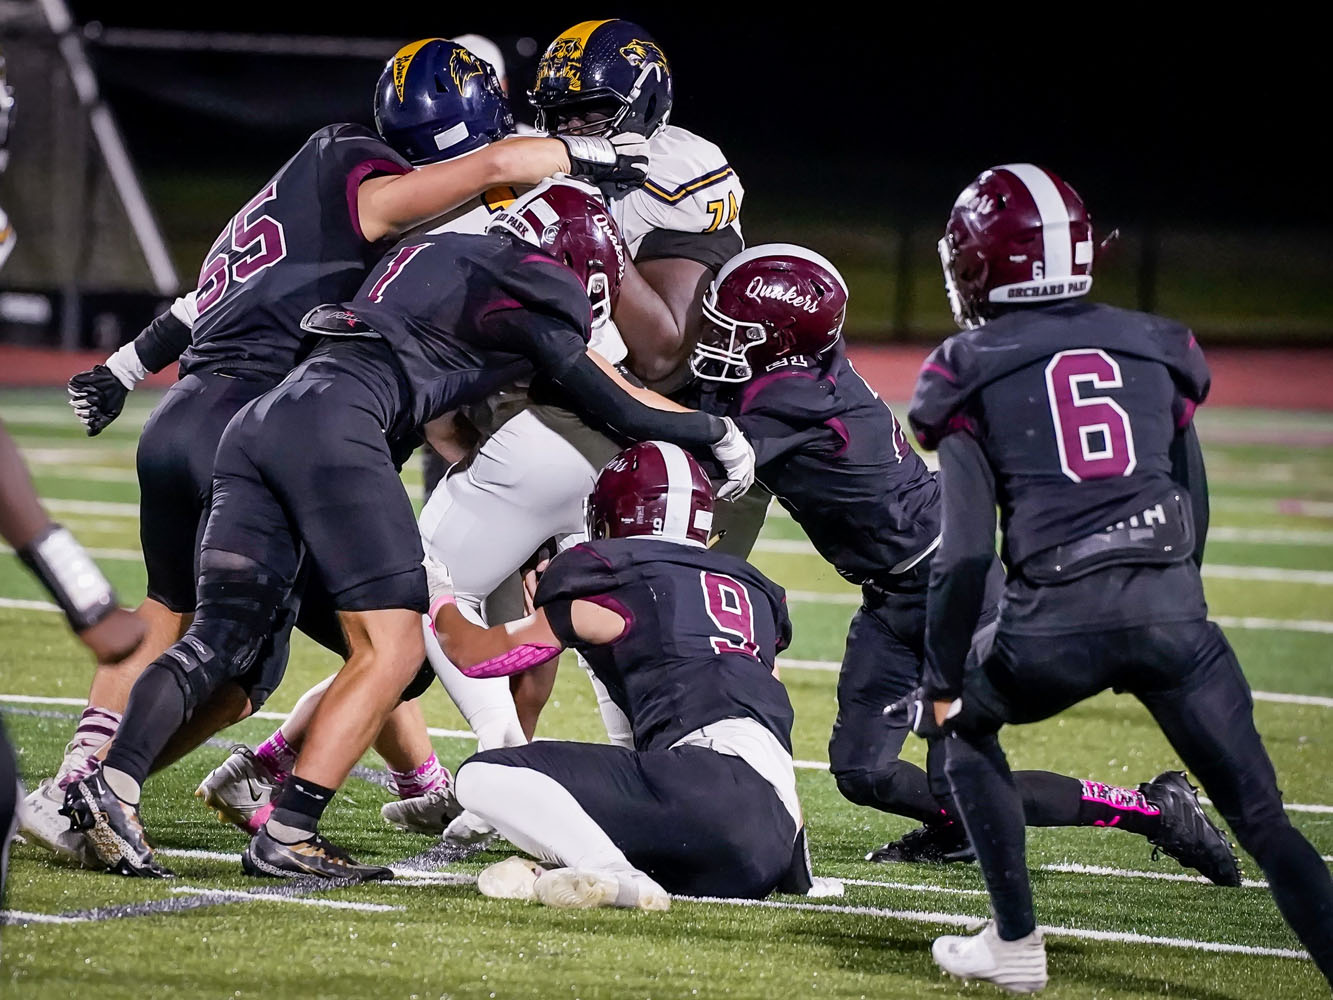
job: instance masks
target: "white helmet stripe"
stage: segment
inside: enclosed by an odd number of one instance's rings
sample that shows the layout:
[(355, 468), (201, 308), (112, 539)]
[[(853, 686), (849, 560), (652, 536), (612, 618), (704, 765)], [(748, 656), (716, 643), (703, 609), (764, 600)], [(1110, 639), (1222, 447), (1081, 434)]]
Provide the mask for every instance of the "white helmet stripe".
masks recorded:
[(837, 268), (827, 259), (813, 250), (799, 245), (780, 243), (769, 243), (748, 248), (727, 261), (717, 275), (713, 283), (714, 288), (720, 287), (730, 273), (739, 266), (756, 259), (773, 256), (785, 256), (812, 261), (830, 272), (846, 291), (847, 285)]
[(680, 447), (672, 443), (653, 441), (653, 446), (657, 448), (663, 460), (667, 475), (666, 513), (662, 533), (665, 537), (685, 540), (688, 536), (693, 479), (687, 457)]
[(1073, 272), (1073, 251), (1069, 212), (1061, 193), (1045, 171), (1031, 163), (1012, 163), (996, 168), (1011, 172), (1024, 184), (1036, 204), (1043, 223), (1045, 278), (1069, 277)]

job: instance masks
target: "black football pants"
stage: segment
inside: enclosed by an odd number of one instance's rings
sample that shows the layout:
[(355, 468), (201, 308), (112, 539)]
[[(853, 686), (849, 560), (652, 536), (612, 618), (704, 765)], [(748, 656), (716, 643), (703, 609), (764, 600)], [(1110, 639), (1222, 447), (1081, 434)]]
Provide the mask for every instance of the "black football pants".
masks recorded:
[(1148, 709), (1188, 769), (1197, 778), (1246, 851), (1252, 855), (1266, 875), (1278, 907), (1327, 978), (1333, 981), (1333, 879), (1316, 850), (1291, 824), (1284, 809), (1273, 766), (1255, 727), (1251, 694), (1234, 653), (1216, 624), (1199, 619), (1098, 632), (1044, 636), (1004, 633), (1002, 621), (989, 657), (965, 681), (963, 713), (946, 743), (946, 772), (990, 890), (1001, 937), (1011, 940), (1029, 933), (1035, 925), (1025, 859), (1022, 803), (995, 734), (1002, 724), (1040, 722), (1108, 688), (1134, 694)]

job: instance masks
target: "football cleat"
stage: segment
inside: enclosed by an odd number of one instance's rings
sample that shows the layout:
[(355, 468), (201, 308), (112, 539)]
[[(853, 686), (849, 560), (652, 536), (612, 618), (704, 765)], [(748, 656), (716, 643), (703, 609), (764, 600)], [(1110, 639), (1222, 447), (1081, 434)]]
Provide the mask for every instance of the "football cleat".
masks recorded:
[(926, 824), (904, 835), (900, 840), (884, 844), (866, 855), (865, 860), (877, 863), (898, 862), (940, 864), (975, 861), (976, 856), (961, 821)]
[(83, 831), (99, 862), (108, 870), (126, 877), (171, 878), (175, 873), (156, 862), (152, 848), (147, 841), (137, 805), (131, 805), (114, 794), (99, 771), (68, 786), (60, 813), (68, 818), (72, 830)]
[(256, 834), (272, 811), (272, 801), (280, 786), (248, 746), (238, 744), (233, 746), (228, 757), (202, 780), (195, 793), (222, 821), (231, 823), (250, 835)]
[(389, 880), (394, 877), (390, 868), (359, 863), (346, 852), (316, 832), (303, 840), (290, 844), (279, 842), (261, 828), (246, 847), (242, 855), (242, 867), (246, 874), (257, 877), (292, 878), (310, 876), (329, 879), (348, 879), (361, 881)]
[(442, 834), (453, 820), (462, 814), (463, 810), (453, 793), (452, 784), (447, 784), (421, 795), (388, 802), (381, 806), (381, 815), (386, 822), (404, 831), (438, 836)]
[(1161, 825), (1157, 832), (1147, 838), (1154, 848), (1153, 860), (1161, 853), (1177, 860), (1182, 866), (1195, 869), (1215, 884), (1236, 887), (1242, 885), (1239, 862), (1225, 833), (1208, 818), (1197, 798), (1197, 790), (1188, 781), (1184, 771), (1167, 771), (1138, 787), (1146, 801), (1160, 811)]
[(459, 848), (472, 848), (476, 850), (485, 850), (498, 836), (496, 829), (475, 813), (464, 810), (448, 824), (441, 838), (443, 844)]
[(623, 872), (604, 870), (559, 868), (541, 872), (533, 886), (536, 899), (549, 907), (565, 909), (583, 909), (599, 907), (629, 908), (650, 911), (665, 911), (670, 909), (670, 895), (659, 885), (645, 874), (631, 870)]
[(71, 829), (70, 820), (60, 811), (64, 801), (64, 792), (53, 778), (46, 778), (24, 798), (18, 809), (18, 829), (26, 840), (85, 868), (100, 870), (104, 868), (84, 833)]
[(941, 969), (953, 976), (966, 980), (985, 980), (1013, 993), (1036, 993), (1047, 985), (1048, 978), (1046, 954), (1043, 937), (1039, 929), (1015, 941), (1000, 940), (993, 919), (977, 935), (948, 935), (937, 938), (931, 946), (932, 956)]
[(503, 861), (493, 864), (482, 870), (477, 879), (477, 889), (481, 894), (490, 898), (522, 900), (532, 900), (536, 899), (535, 886), (536, 882), (546, 869), (533, 860), (517, 856), (512, 856)]

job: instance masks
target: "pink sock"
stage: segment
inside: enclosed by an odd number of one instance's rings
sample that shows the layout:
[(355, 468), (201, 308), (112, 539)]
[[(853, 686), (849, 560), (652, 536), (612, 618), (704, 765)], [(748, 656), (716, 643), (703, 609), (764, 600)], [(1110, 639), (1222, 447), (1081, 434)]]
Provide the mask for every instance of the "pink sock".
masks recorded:
[(90, 705), (81, 714), (77, 728), (65, 751), (65, 757), (56, 776), (57, 785), (62, 788), (89, 775), (99, 765), (94, 755), (113, 738), (121, 722), (121, 713)]
[(298, 754), (287, 742), (279, 728), (255, 749), (255, 757), (270, 773), (275, 781), (281, 782), (285, 779), (297, 760)]
[(393, 788), (402, 799), (420, 796), (449, 784), (451, 780), (450, 772), (440, 764), (436, 755), (433, 751), (425, 762), (412, 771), (400, 772), (390, 769), (390, 777)]

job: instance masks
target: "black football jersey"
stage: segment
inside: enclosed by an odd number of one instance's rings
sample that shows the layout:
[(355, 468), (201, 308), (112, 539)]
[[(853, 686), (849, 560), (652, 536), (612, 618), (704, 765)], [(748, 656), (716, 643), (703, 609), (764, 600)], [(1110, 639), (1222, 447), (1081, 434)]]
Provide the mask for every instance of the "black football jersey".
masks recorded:
[(506, 233), (482, 235), (441, 233), (405, 238), (376, 265), (346, 308), (356, 319), (384, 337), (392, 347), (411, 392), (414, 417), (419, 425), (457, 406), (477, 403), (504, 386), (530, 379), (535, 371), (558, 370), (585, 353), (591, 325), (591, 308), (587, 293), (571, 270), (530, 245)]
[(844, 578), (859, 585), (899, 572), (931, 546), (940, 531), (938, 483), (909, 443), (890, 407), (869, 387), (843, 355), (824, 360), (795, 356), (715, 401), (702, 394), (698, 403), (734, 418), (756, 447), (758, 478), (803, 529), (816, 549)]
[(911, 427), (924, 446), (933, 448), (948, 434), (962, 429), (978, 439), (994, 471), (1004, 539), (1004, 560), (1012, 568), (1039, 551), (1087, 536), (1140, 513), (1174, 487), (1168, 450), (1176, 433), (1207, 395), (1211, 378), (1201, 350), (1189, 329), (1169, 319), (1077, 300), (1009, 312), (977, 329), (951, 337), (928, 357), (919, 376), (909, 414)]
[(304, 343), (300, 320), (315, 305), (351, 298), (386, 246), (367, 242), (361, 232), (356, 191), (363, 180), (377, 174), (405, 174), (412, 167), (370, 130), (354, 124), (336, 124), (317, 131), (224, 228), (203, 262), (197, 293), (198, 319), (194, 325), (191, 345), (181, 358), (182, 373), (223, 370), (246, 371), (282, 377), (293, 368)]
[(773, 675), (775, 655), (788, 645), (792, 633), (783, 590), (741, 559), (697, 547), (653, 539), (608, 539), (580, 544), (557, 556), (541, 577), (534, 603), (539, 609), (580, 598), (612, 608), (626, 619), (625, 633), (611, 645), (590, 645), (565, 632), (568, 615), (550, 615), (561, 641), (579, 651), (630, 721), (637, 749), (663, 749), (705, 725), (729, 718), (751, 718), (766, 726), (790, 753), (793, 713), (785, 688)]

